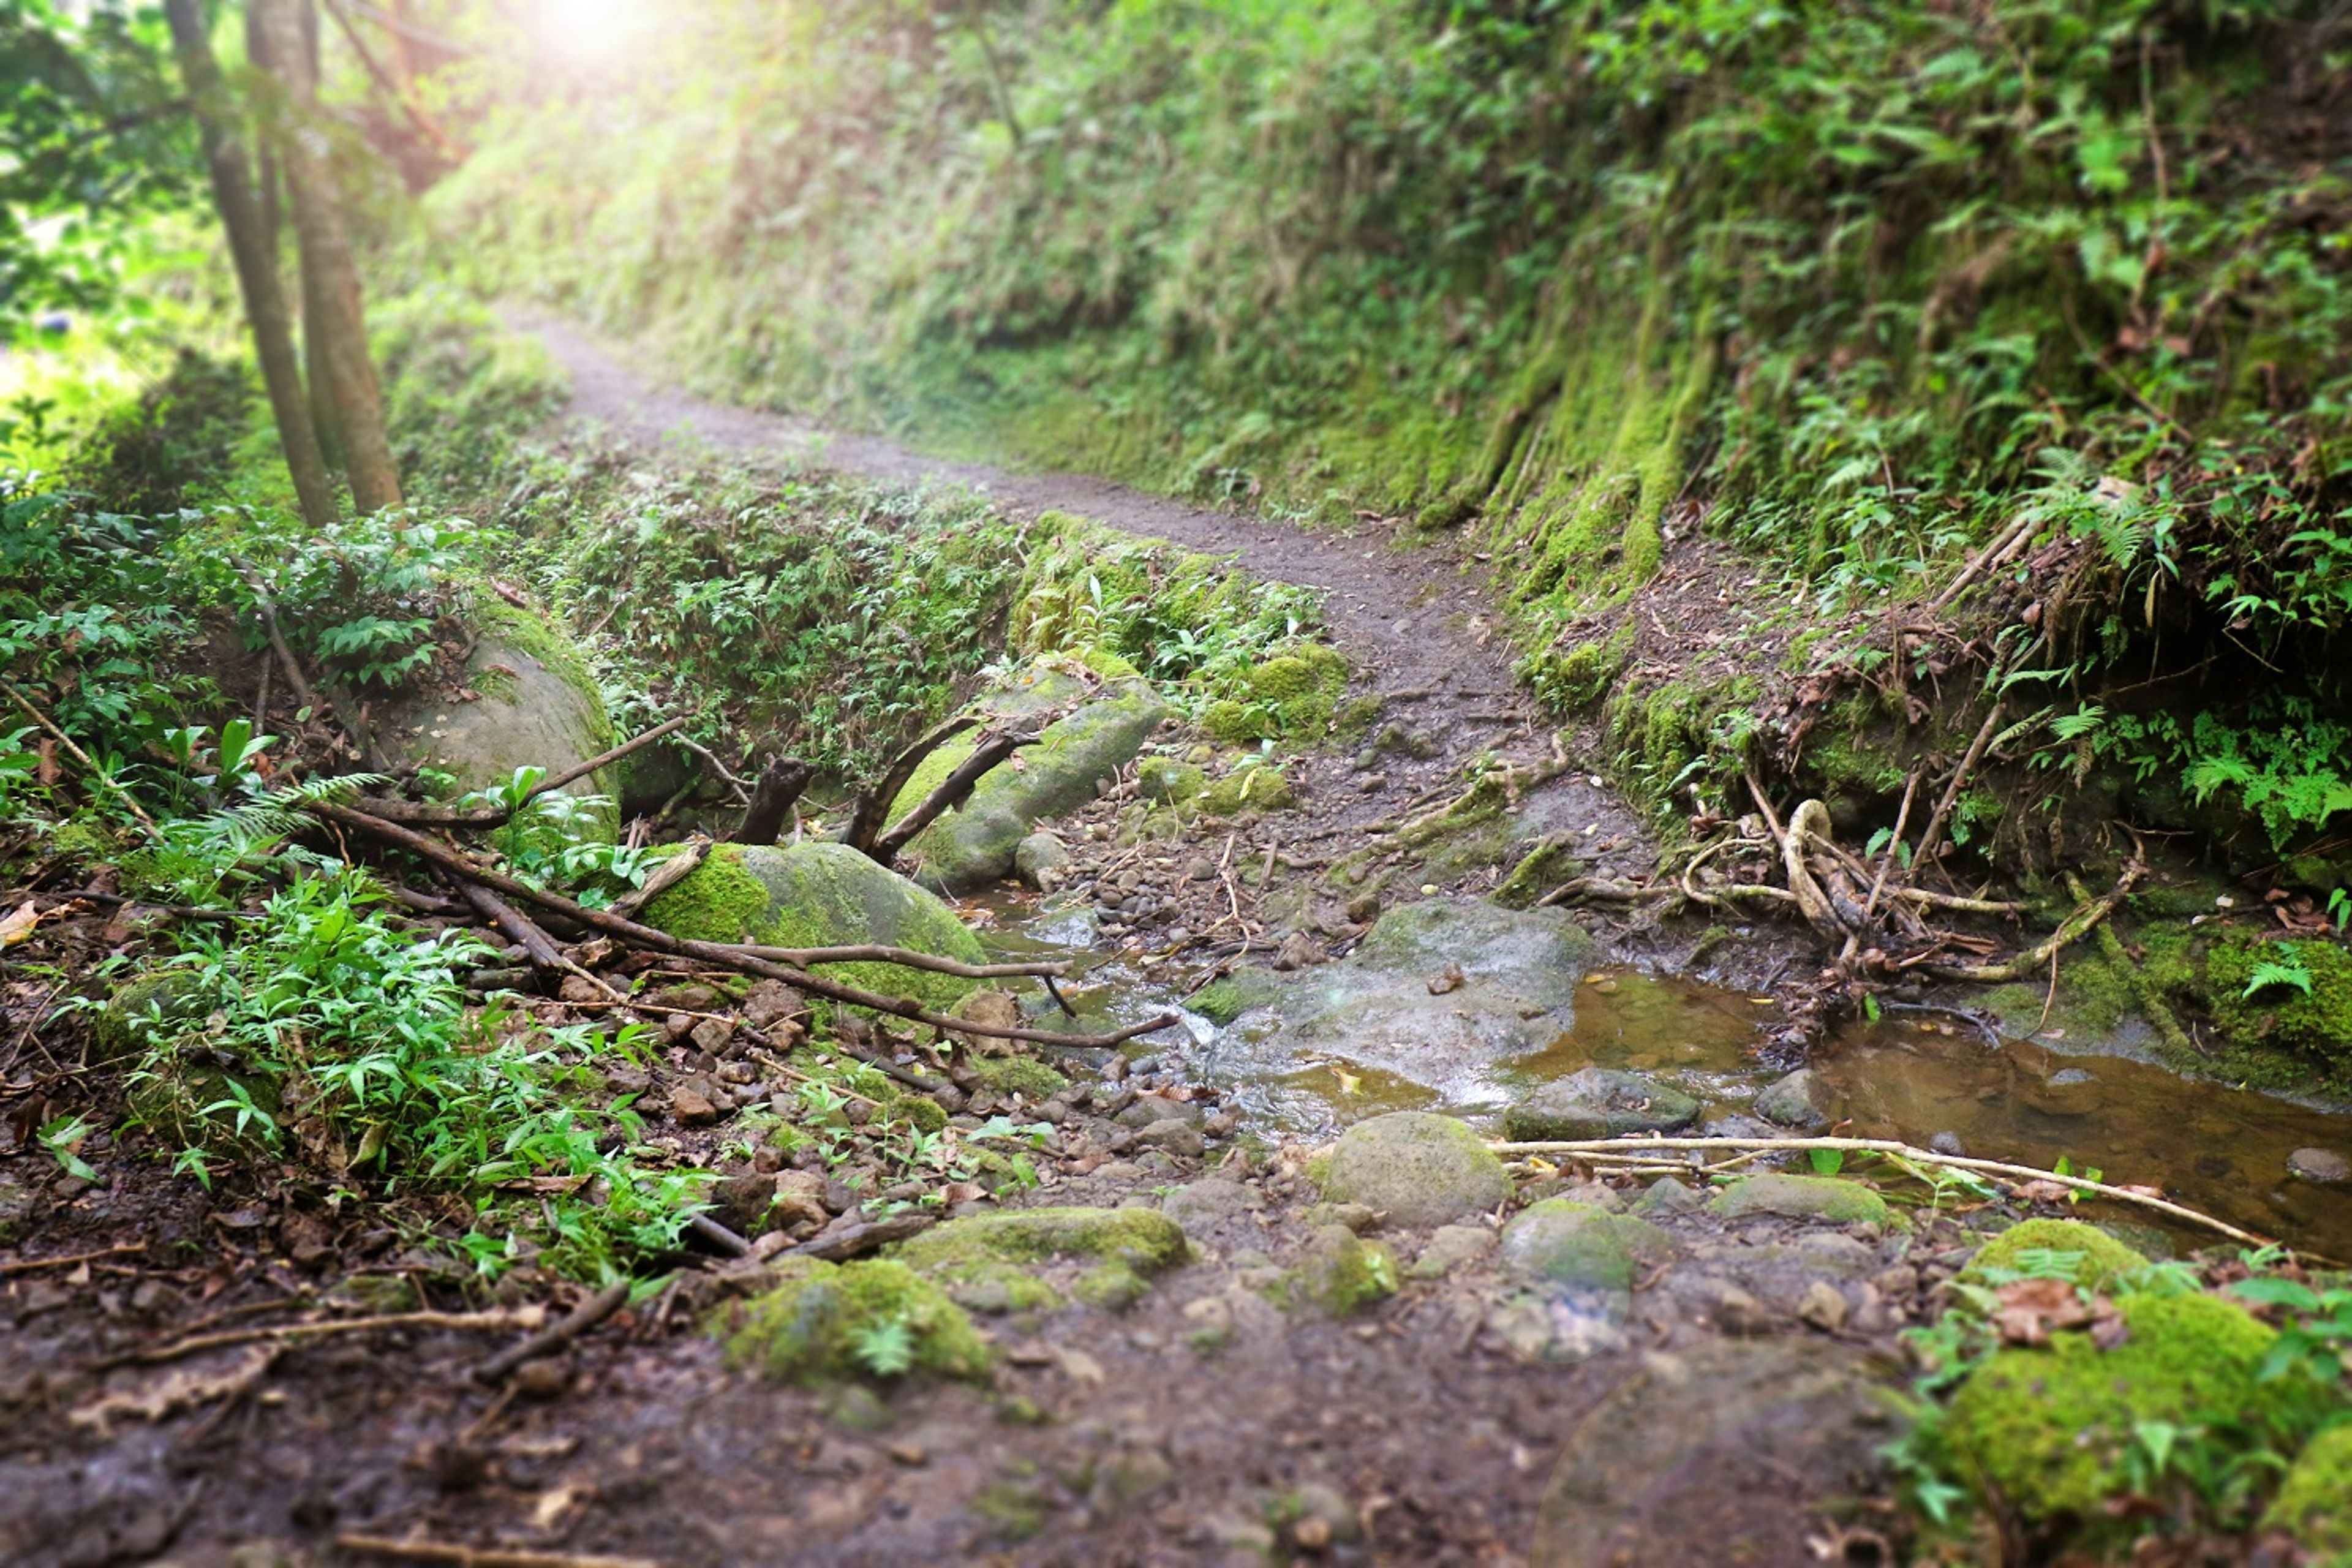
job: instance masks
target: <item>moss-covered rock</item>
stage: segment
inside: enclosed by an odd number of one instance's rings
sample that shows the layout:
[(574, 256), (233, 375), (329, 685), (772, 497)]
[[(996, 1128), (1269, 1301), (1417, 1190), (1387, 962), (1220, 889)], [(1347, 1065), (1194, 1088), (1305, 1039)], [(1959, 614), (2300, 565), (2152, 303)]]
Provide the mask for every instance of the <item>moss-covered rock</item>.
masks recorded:
[(2286, 1531), (2302, 1549), (2330, 1568), (2352, 1564), (2352, 1422), (2330, 1428), (2308, 1442), (2291, 1466), (2262, 1521), (2265, 1529)]
[(1341, 1137), (1318, 1177), (1327, 1197), (1335, 1202), (1360, 1203), (1406, 1226), (1434, 1226), (1496, 1209), (1507, 1200), (1513, 1188), (1503, 1164), (1474, 1131), (1454, 1118), (1426, 1112), (1395, 1112), (1355, 1124)]
[(904, 1333), (913, 1371), (973, 1380), (986, 1378), (992, 1362), (991, 1347), (968, 1317), (940, 1287), (899, 1261), (866, 1260), (836, 1265), (811, 1259), (793, 1259), (776, 1268), (779, 1282), (758, 1298), (726, 1308), (713, 1325), (731, 1362), (772, 1377), (810, 1382), (869, 1373), (874, 1334)]
[(1285, 1276), (1279, 1288), (1291, 1303), (1315, 1306), (1336, 1316), (1347, 1316), (1396, 1293), (1399, 1276), (1393, 1257), (1383, 1245), (1366, 1242), (1345, 1226), (1335, 1224), (1319, 1226), (1310, 1237), (1297, 1266)]
[(2085, 1289), (2104, 1289), (2116, 1278), (2147, 1266), (2148, 1259), (2136, 1250), (2088, 1224), (2064, 1219), (2034, 1218), (2014, 1225), (1982, 1246), (1958, 1277), (1964, 1283), (1987, 1284), (1997, 1272), (2019, 1272), (2029, 1253), (2042, 1252), (2074, 1257), (2072, 1279)]
[(1576, 1141), (1650, 1132), (1678, 1131), (1696, 1121), (1702, 1107), (1695, 1096), (1643, 1075), (1620, 1069), (1589, 1067), (1545, 1084), (1505, 1112), (1505, 1134), (1515, 1142)]
[(1580, 1289), (1623, 1290), (1631, 1289), (1641, 1270), (1668, 1261), (1676, 1250), (1671, 1237), (1658, 1226), (1638, 1217), (1612, 1213), (1564, 1198), (1549, 1198), (1530, 1205), (1504, 1226), (1500, 1246), (1503, 1265), (1526, 1281)]
[(1890, 1221), (1891, 1213), (1882, 1196), (1865, 1184), (1840, 1178), (1767, 1173), (1735, 1180), (1717, 1194), (1708, 1205), (1715, 1213), (1731, 1219), (1763, 1214), (1842, 1224), (1867, 1223), (1884, 1225)]
[[(1150, 735), (1173, 710), (1122, 660), (1118, 675), (1076, 674), (1051, 661), (1039, 661), (983, 699), (981, 706), (996, 716), (1068, 707), (1074, 710), (1046, 728), (1039, 742), (1021, 752), (1021, 767), (999, 766), (983, 777), (961, 807), (939, 818), (908, 846), (919, 879), (927, 886), (961, 893), (990, 885), (1013, 874), (1019, 845), (1035, 825), (1075, 810), (1092, 801), (1100, 784), (1134, 759)], [(970, 744), (944, 746), (929, 757), (894, 803), (893, 818), (914, 808), (971, 753)]]
[(974, 1055), (968, 1063), (974, 1077), (986, 1088), (1000, 1093), (1018, 1093), (1040, 1102), (1068, 1086), (1069, 1079), (1052, 1065), (1037, 1058), (1014, 1052), (1000, 1056)]
[(2259, 1433), (2282, 1390), (2261, 1381), (2258, 1370), (2276, 1334), (2241, 1308), (2210, 1296), (2127, 1295), (2117, 1304), (2129, 1334), (2115, 1350), (2102, 1352), (2088, 1334), (2061, 1334), (2047, 1349), (2002, 1349), (1970, 1374), (1950, 1406), (1948, 1437), (1962, 1473), (1971, 1478), (1980, 1495), (2034, 1521), (2068, 1517), (2093, 1523), (2105, 1517), (2103, 1503), (2128, 1489), (2123, 1461), (2136, 1428), (2149, 1421), (2206, 1426), (2236, 1423)]
[[(643, 914), (646, 923), (688, 940), (803, 948), (877, 942), (977, 964), (986, 961), (978, 940), (936, 896), (843, 844), (809, 843), (787, 847), (716, 845), (693, 873), (655, 900)], [(887, 963), (860, 963), (825, 966), (824, 975), (877, 994), (911, 997), (935, 1010), (947, 1011), (979, 984), (977, 981)]]
[[(2302, 1058), (2320, 1075), (2340, 1082), (2352, 1078), (2352, 952), (2330, 942), (2273, 942), (2234, 938), (2216, 943), (2206, 955), (2205, 986), (2219, 1035), (2242, 1045)], [(2268, 962), (2300, 967), (2311, 979), (2309, 994), (2291, 985), (2273, 984), (2245, 994), (2258, 967)]]
[(1070, 1207), (1024, 1209), (966, 1216), (935, 1227), (901, 1245), (893, 1256), (926, 1278), (936, 1280), (957, 1300), (980, 1310), (1031, 1310), (1058, 1303), (1060, 1292), (1034, 1271), (1037, 1266), (1072, 1260), (1088, 1265), (1070, 1285), (1071, 1294), (1083, 1303), (1117, 1310), (1130, 1305), (1149, 1289), (1150, 1278), (1183, 1261), (1189, 1253), (1181, 1227), (1155, 1210)]
[(1210, 785), (1197, 801), (1202, 810), (1215, 816), (1234, 816), (1243, 812), (1286, 809), (1297, 804), (1297, 794), (1282, 769), (1262, 762), (1253, 762), (1236, 768)]
[(1255, 666), (1249, 676), (1251, 693), (1263, 707), (1271, 710), (1282, 734), (1310, 740), (1318, 737), (1329, 726), (1347, 683), (1349, 668), (1344, 657), (1322, 643), (1305, 643)]
[[(520, 766), (536, 765), (554, 773), (612, 748), (616, 737), (599, 689), (577, 643), (554, 623), (482, 591), (473, 593), (467, 615), (478, 636), (462, 677), (477, 699), (458, 701), (437, 690), (409, 689), (375, 707), (378, 740), (394, 761), (433, 768), (454, 775), (461, 791), (505, 784)], [(617, 832), (619, 780), (608, 768), (565, 787), (570, 795), (598, 797), (605, 803), (588, 821), (608, 840)]]

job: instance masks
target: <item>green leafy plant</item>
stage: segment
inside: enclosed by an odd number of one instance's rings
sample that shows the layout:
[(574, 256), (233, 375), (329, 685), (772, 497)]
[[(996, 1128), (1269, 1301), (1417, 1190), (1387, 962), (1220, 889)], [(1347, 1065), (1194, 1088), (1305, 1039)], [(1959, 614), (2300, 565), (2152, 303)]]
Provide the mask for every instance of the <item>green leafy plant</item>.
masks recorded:
[(2308, 966), (2295, 958), (2291, 946), (2282, 945), (2279, 957), (2264, 960), (2255, 964), (2241, 994), (2241, 1000), (2250, 1000), (2263, 992), (2282, 987), (2297, 991), (2306, 997), (2313, 994), (2314, 978)]

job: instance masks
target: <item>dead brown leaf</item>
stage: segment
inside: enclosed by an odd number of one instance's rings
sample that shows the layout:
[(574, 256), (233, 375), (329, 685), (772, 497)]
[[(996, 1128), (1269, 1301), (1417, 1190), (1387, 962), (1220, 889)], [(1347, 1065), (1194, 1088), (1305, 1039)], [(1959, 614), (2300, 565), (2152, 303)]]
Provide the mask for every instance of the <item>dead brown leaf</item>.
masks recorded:
[(1999, 1305), (1992, 1319), (2004, 1342), (2030, 1346), (2047, 1344), (2052, 1331), (2081, 1326), (2091, 1321), (2092, 1313), (2074, 1284), (2064, 1279), (2030, 1279), (2001, 1286), (1998, 1292)]

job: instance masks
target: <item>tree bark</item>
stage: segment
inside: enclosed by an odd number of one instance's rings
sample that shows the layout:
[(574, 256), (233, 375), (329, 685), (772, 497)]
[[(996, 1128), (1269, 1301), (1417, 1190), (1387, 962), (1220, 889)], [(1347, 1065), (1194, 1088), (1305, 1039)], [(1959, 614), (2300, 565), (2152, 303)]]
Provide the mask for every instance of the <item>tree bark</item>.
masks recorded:
[(290, 119), (280, 144), (300, 247), (310, 334), (341, 442), (355, 507), (363, 513), (401, 505), (402, 496), (383, 426), (381, 395), (368, 347), (360, 286), (341, 200), (317, 129), (317, 83), (305, 37), (299, 0), (255, 0), (275, 68), (286, 88)]
[(305, 523), (317, 530), (331, 527), (337, 516), (335, 498), (306, 402), (288, 311), (273, 256), (265, 242), (263, 221), (221, 74), (196, 0), (165, 0), (179, 67), (195, 112), (216, 205), (222, 218), (282, 447)]

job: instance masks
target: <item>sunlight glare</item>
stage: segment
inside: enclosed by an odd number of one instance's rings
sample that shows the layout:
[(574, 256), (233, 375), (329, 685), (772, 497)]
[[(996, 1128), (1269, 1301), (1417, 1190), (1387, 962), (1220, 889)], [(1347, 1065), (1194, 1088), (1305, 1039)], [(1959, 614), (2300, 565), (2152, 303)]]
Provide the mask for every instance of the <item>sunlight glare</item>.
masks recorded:
[(604, 65), (619, 58), (628, 42), (639, 32), (646, 19), (642, 0), (538, 0), (539, 28), (551, 48), (572, 66), (584, 68)]

